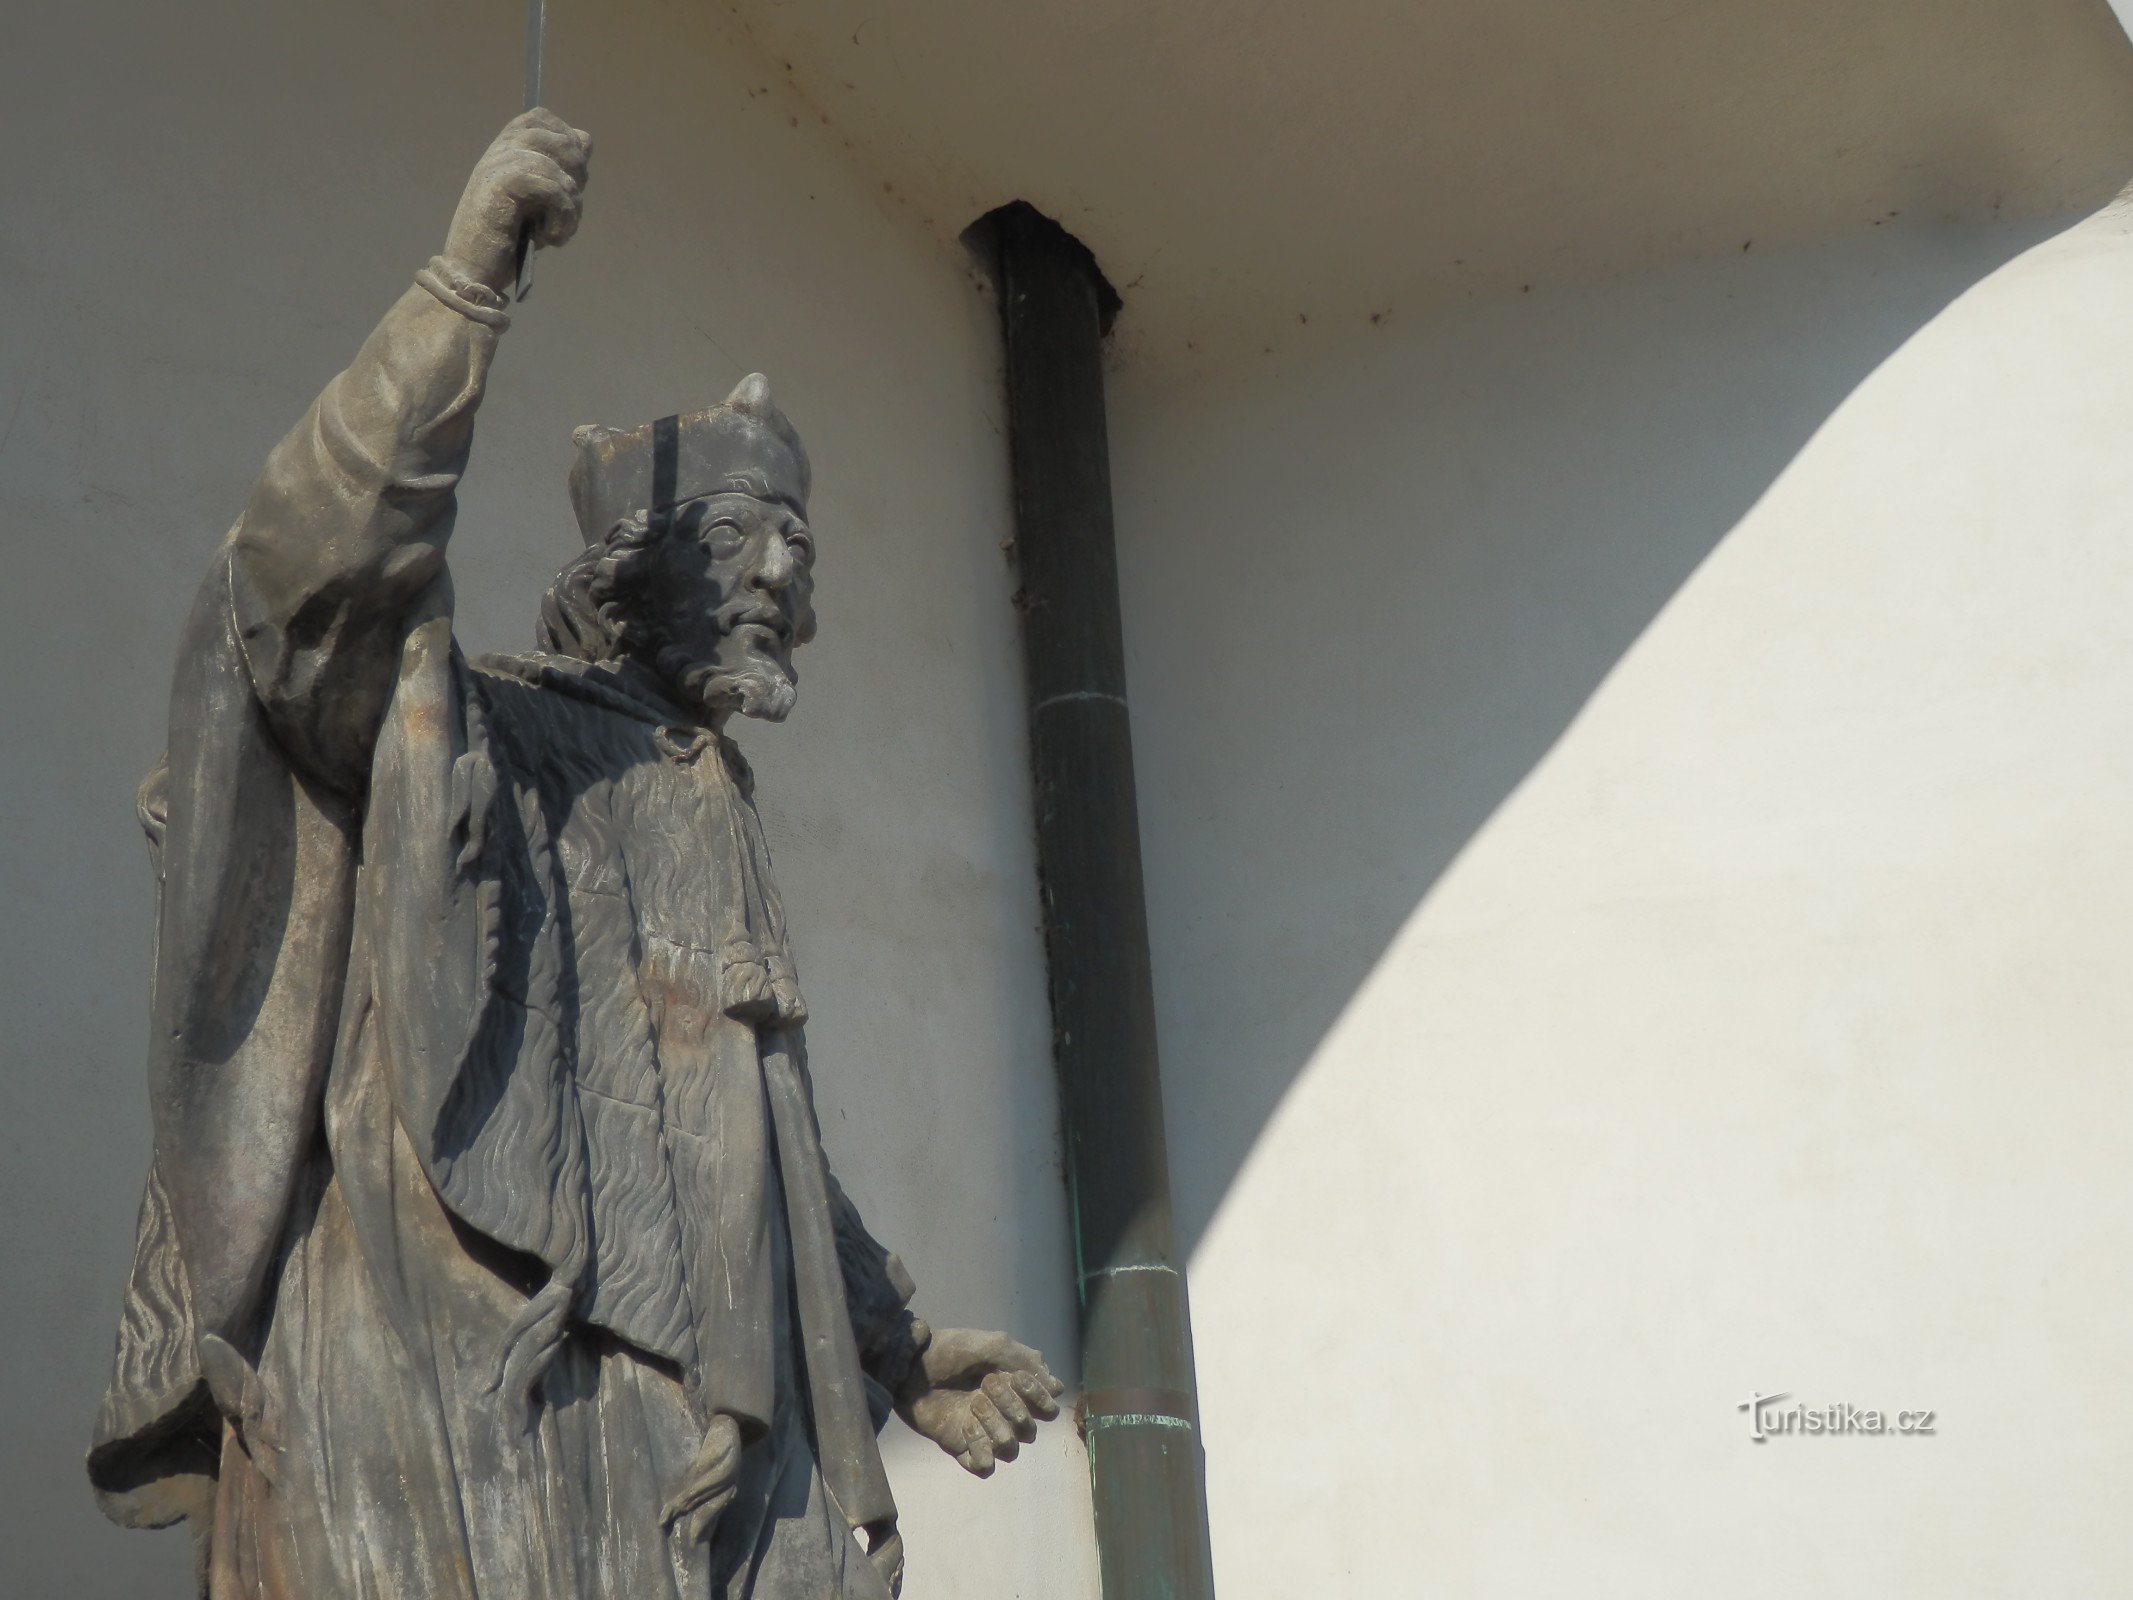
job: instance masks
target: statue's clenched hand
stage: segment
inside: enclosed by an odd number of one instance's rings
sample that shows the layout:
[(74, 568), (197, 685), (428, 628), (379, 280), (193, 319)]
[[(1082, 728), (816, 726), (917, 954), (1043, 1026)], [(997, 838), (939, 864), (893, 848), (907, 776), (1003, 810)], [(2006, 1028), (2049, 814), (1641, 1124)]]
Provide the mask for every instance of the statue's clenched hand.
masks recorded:
[(468, 276), (501, 294), (515, 277), (519, 236), (530, 226), (533, 242), (545, 248), (567, 243), (578, 227), (592, 146), (591, 137), (547, 110), (536, 107), (509, 122), (475, 166), (453, 216), (443, 254)]
[(1063, 1385), (1046, 1367), (1038, 1352), (1000, 1332), (951, 1329), (935, 1331), (922, 1357), (922, 1366), (896, 1409), (916, 1432), (932, 1440), (975, 1476), (989, 1477), (997, 1460), (1014, 1460), (1022, 1444), (1035, 1440), (1038, 1421), (1057, 1417)]

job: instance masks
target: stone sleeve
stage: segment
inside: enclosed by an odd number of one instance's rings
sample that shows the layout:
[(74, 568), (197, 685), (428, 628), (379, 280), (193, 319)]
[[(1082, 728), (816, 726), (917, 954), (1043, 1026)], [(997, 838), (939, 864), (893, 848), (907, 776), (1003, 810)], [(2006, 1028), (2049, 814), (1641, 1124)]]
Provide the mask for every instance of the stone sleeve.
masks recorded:
[(507, 321), (500, 298), (439, 259), (429, 265), (373, 330), (347, 369), (331, 380), (297, 425), (273, 450), (225, 547), (230, 614), (255, 693), (279, 741), (298, 766), (342, 792), (361, 793), (377, 728), (397, 665), (402, 622), (416, 596), (441, 578), (457, 497), (491, 360)]
[(832, 1174), (829, 1181), (838, 1253), (857, 1344), (877, 1428), (884, 1424), (893, 1403), (903, 1395), (931, 1338), (927, 1324), (907, 1308), (917, 1288), (898, 1256), (873, 1238), (851, 1200)]

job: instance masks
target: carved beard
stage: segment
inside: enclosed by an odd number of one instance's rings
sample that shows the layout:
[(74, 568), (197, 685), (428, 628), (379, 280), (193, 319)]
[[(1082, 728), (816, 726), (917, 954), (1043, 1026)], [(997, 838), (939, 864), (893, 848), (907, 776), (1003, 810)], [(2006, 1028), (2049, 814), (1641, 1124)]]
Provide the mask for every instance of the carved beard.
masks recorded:
[(679, 664), (677, 671), (663, 659), (660, 663), (661, 675), (681, 696), (684, 704), (699, 707), (714, 718), (737, 712), (748, 717), (775, 722), (785, 720), (797, 701), (797, 687), (791, 677), (769, 662), (753, 661), (737, 670), (700, 660)]

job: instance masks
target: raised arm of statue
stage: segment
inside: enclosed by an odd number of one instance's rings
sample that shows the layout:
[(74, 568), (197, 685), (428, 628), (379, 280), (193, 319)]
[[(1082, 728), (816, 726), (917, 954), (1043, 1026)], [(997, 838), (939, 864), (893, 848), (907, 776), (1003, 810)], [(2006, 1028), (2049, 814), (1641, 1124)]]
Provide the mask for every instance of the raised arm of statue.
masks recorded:
[(445, 244), (271, 455), (226, 546), (226, 562), (209, 581), (227, 583), (231, 618), (252, 684), (278, 738), (294, 762), (338, 789), (359, 794), (393, 674), (400, 626), (415, 598), (442, 576), (456, 497), (491, 359), (508, 322), (505, 293), (523, 229), (547, 246), (564, 244), (576, 229), (590, 153), (590, 138), (545, 110), (533, 110), (509, 123), (475, 167), (453, 217)]

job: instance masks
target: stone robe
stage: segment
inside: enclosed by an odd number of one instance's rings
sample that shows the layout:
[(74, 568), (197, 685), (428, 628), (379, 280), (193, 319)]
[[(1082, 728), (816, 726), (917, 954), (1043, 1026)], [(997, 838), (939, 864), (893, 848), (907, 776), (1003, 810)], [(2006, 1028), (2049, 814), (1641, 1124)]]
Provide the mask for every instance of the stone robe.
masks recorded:
[[(274, 453), (200, 595), (181, 646), (167, 760), (142, 789), (159, 886), (150, 1073), (156, 1140), (113, 1371), (89, 1464), (108, 1513), (141, 1526), (193, 1518), (213, 1600), (717, 1600), (885, 1596), (900, 1547), (874, 1435), (917, 1349), (902, 1266), (869, 1235), (825, 1164), (805, 1065), (802, 1003), (745, 766), (721, 733), (698, 725), (638, 666), (533, 655), (468, 663), (453, 644), (443, 550), (488, 364), (507, 319), (426, 272)], [(715, 1412), (738, 1418), (746, 1445), (738, 1494), (706, 1542), (686, 1542), (661, 1519)]]

